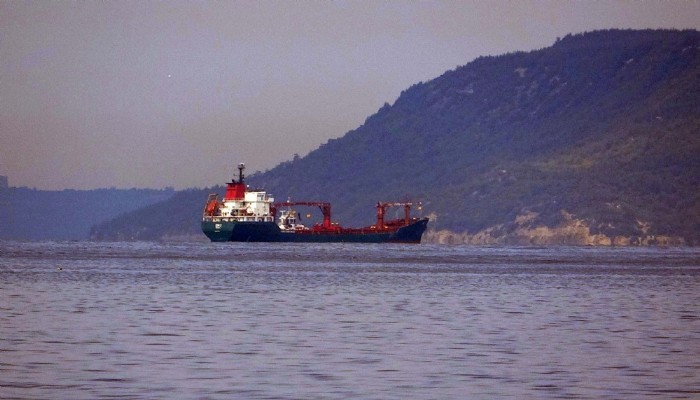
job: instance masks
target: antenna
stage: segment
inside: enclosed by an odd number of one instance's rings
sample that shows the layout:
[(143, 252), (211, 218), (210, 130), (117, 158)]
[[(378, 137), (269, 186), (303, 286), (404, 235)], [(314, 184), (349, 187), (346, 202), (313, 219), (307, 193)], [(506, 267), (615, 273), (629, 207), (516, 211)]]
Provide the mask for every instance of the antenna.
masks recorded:
[(244, 163), (240, 163), (238, 164), (239, 176), (239, 183), (243, 183), (244, 179), (244, 176), (243, 171), (245, 168), (245, 167)]

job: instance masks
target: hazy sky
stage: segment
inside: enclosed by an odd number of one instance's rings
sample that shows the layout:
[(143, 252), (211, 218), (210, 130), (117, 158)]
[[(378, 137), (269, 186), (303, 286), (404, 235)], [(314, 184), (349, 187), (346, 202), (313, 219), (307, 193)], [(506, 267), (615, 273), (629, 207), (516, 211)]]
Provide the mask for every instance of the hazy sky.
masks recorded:
[(10, 185), (46, 189), (116, 187), (203, 187), (229, 180), (237, 162), (247, 162), (249, 172), (268, 169), (298, 153), (303, 156), (321, 144), (359, 126), (386, 102), (393, 103), (402, 90), (417, 82), (429, 80), (481, 56), (550, 46), (560, 35), (607, 28), (700, 28), (700, 1), (387, 1), (43, 1), (0, 0), (0, 175), (9, 175)]

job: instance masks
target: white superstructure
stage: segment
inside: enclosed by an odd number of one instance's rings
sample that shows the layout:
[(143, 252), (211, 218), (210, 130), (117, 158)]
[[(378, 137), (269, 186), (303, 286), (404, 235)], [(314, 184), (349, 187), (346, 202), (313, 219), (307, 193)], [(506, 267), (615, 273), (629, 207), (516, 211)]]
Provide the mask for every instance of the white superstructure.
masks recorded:
[(224, 222), (274, 222), (273, 207), (274, 198), (261, 190), (249, 190), (245, 184), (243, 178), (243, 173), (244, 165), (239, 163), (239, 180), (228, 183), (226, 194), (220, 203), (216, 194), (210, 194), (205, 207), (203, 215), (203, 221)]
[(224, 200), (221, 204), (219, 209), (221, 216), (225, 218), (229, 217), (235, 221), (256, 221), (275, 222), (271, 212), (271, 206), (275, 199), (271, 197), (264, 191), (252, 191), (246, 192), (243, 200)]

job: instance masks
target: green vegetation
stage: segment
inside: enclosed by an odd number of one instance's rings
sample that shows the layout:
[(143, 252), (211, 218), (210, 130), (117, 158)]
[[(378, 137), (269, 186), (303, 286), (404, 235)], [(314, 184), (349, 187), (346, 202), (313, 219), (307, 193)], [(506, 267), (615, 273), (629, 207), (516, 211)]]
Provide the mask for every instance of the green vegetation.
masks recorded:
[[(530, 224), (554, 226), (562, 221), (562, 210), (588, 223), (593, 232), (626, 236), (645, 234), (679, 236), (696, 245), (700, 243), (700, 31), (631, 31), (611, 30), (566, 36), (547, 49), (477, 59), (430, 81), (414, 85), (403, 92), (393, 105), (386, 104), (360, 126), (341, 138), (329, 141), (302, 158), (297, 157), (270, 170), (249, 176), (250, 185), (263, 187), (280, 198), (332, 201), (335, 219), (345, 225), (363, 225), (373, 222), (373, 205), (379, 200), (422, 199), (427, 212), (438, 216), (431, 228), (474, 232), (497, 225), (511, 226), (517, 215), (532, 211), (539, 214)], [(156, 207), (128, 215), (100, 228), (97, 237), (156, 238), (165, 234), (196, 233), (206, 191), (183, 193)]]

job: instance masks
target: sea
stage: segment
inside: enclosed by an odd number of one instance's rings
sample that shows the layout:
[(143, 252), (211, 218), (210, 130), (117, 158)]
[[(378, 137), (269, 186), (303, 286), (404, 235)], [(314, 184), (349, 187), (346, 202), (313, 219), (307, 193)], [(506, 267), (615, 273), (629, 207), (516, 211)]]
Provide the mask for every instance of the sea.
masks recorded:
[(700, 399), (700, 248), (484, 247), (432, 245), (108, 242), (0, 242), (0, 399)]

